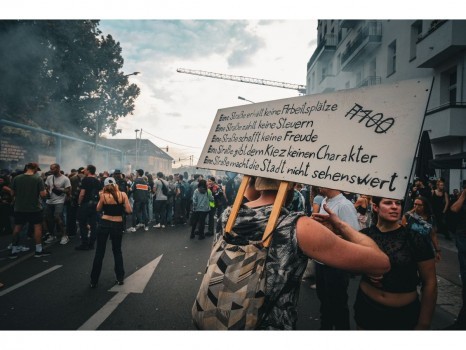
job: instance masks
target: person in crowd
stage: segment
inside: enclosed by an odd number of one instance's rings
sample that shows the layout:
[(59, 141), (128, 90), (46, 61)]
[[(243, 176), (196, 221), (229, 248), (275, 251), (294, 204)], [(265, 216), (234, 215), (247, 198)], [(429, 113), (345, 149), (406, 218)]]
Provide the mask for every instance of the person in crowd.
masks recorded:
[[(198, 174), (194, 174), (193, 177), (192, 181), (190, 183), (191, 191), (194, 195), (194, 191), (197, 189), (199, 181), (203, 179), (202, 175)], [(191, 206), (192, 204), (192, 197), (191, 199)], [(192, 210), (192, 207), (191, 208)]]
[(416, 197), (422, 196), (426, 198), (430, 201), (431, 201), (432, 192), (430, 188), (431, 187), (426, 186), (424, 181), (422, 179), (416, 178), (418, 179), (415, 179), (414, 185), (411, 190), (411, 198), (413, 202)]
[(154, 203), (155, 193), (153, 192), (154, 186), (154, 179), (152, 174), (146, 171), (145, 174), (144, 179), (147, 183), (149, 187), (149, 196), (146, 208), (146, 214), (148, 218), (148, 222), (150, 223), (154, 221)]
[[(345, 270), (317, 263), (316, 266), (316, 291), (321, 304), (320, 311), (321, 330), (350, 330), (350, 325), (348, 299), (349, 273)], [(357, 218), (356, 211), (352, 202), (345, 197), (341, 191), (327, 188), (321, 187), (320, 192), (324, 197), (319, 213), (325, 213), (324, 205), (327, 205), (336, 216), (342, 221), (347, 223), (354, 229), (359, 231), (359, 224)]]
[(33, 228), (33, 232), (35, 244), (35, 257), (43, 257), (52, 254), (42, 248), (42, 221), (43, 219), (42, 208), (39, 197), (46, 198), (46, 192), (44, 183), (40, 176), (36, 173), (41, 170), (37, 163), (28, 163), (25, 167), (25, 173), (20, 175), (15, 176), (12, 182), (12, 194), (14, 198), (14, 225), (12, 241), (12, 249), (9, 255), (10, 260), (18, 257), (19, 252), (24, 251), (19, 243), (19, 234), (26, 223)]
[[(368, 274), (382, 274), (388, 271), (390, 267), (388, 258), (370, 238), (353, 229), (349, 225), (338, 219), (327, 206), (328, 213), (338, 224), (339, 233), (345, 238), (343, 240), (318, 222), (306, 216), (303, 212), (291, 213), (285, 207), (290, 203), (285, 203), (281, 210), (277, 226), (274, 231), (269, 249), (269, 257), (266, 262), (266, 298), (265, 312), (258, 329), (280, 330), (290, 330), (296, 328), (297, 316), (297, 306), (301, 280), (309, 257), (316, 259), (327, 265)], [(232, 230), (239, 236), (232, 238), (232, 243), (240, 244), (245, 239), (253, 241), (260, 241), (270, 217), (281, 181), (258, 177), (255, 182), (255, 189), (261, 193), (259, 197), (242, 205)], [(221, 216), (223, 231), (232, 209), (228, 207)], [(292, 183), (288, 189), (292, 191)]]
[[(373, 211), (376, 217), (372, 226), (361, 231), (373, 240), (390, 259), (391, 269), (382, 274), (364, 273), (361, 279), (354, 306), (355, 319), (358, 329), (369, 330), (414, 330), (429, 329), (437, 298), (437, 284), (434, 254), (428, 241), (420, 235), (407, 229), (400, 224), (400, 219), (402, 208), (400, 200), (387, 198), (373, 197), (372, 201)], [(419, 297), (417, 290), (420, 279), (421, 285), (421, 293)]]
[(67, 215), (66, 230), (69, 237), (74, 237), (77, 233), (77, 224), (78, 202), (79, 196), (81, 189), (81, 180), (85, 177), (84, 173), (85, 167), (79, 167), (76, 173), (70, 175), (69, 180), (70, 178), (71, 189), (69, 205), (67, 207)]
[(457, 330), (466, 330), (466, 179), (463, 182), (463, 188), (458, 198), (451, 207), (450, 210), (458, 215), (457, 218), (457, 225), (455, 235), (456, 244), (462, 285), (462, 306), (456, 320), (448, 329)]
[(183, 175), (177, 173), (175, 177), (176, 178), (175, 187), (175, 193), (174, 216), (174, 222), (177, 224), (186, 224), (186, 215), (185, 217), (186, 212), (187, 194), (186, 187), (184, 182)]
[(103, 259), (105, 254), (107, 241), (110, 237), (112, 249), (114, 260), (114, 269), (116, 277), (116, 284), (120, 285), (124, 285), (124, 269), (122, 251), (122, 237), (125, 229), (123, 225), (123, 213), (131, 214), (131, 208), (126, 193), (120, 191), (115, 179), (111, 177), (107, 177), (104, 182), (104, 186), (97, 205), (97, 211), (102, 212), (102, 217), (97, 232), (97, 241), (96, 250), (91, 273), (91, 277), (90, 288), (96, 288), (101, 272)]
[(233, 205), (237, 192), (238, 189), (235, 180), (238, 176), (238, 174), (236, 173), (227, 172), (227, 175), (228, 179), (225, 184), (225, 194), (227, 201), (227, 206), (229, 206)]
[(192, 201), (193, 203), (193, 209), (191, 221), (191, 232), (190, 237), (191, 239), (195, 238), (195, 235), (198, 234), (198, 239), (201, 240), (205, 238), (204, 230), (205, 228), (205, 221), (207, 216), (210, 211), (210, 202), (215, 201), (212, 194), (208, 187), (206, 180), (199, 180), (197, 189), (194, 192)]
[(401, 224), (409, 230), (421, 235), (428, 240), (435, 254), (435, 258), (436, 262), (439, 262), (441, 258), (441, 251), (436, 232), (435, 220), (429, 201), (424, 197), (420, 196), (414, 200), (413, 207), (410, 211), (406, 212), (403, 216)]
[(136, 171), (136, 177), (133, 182), (131, 187), (131, 191), (133, 196), (134, 203), (133, 203), (132, 226), (128, 230), (128, 232), (136, 232), (137, 228), (142, 228), (146, 231), (148, 231), (148, 226), (147, 205), (149, 198), (149, 187), (147, 183), (143, 178), (144, 172), (141, 168)]
[(68, 177), (60, 173), (60, 164), (54, 163), (50, 165), (51, 175), (48, 176), (45, 182), (45, 186), (48, 194), (46, 202), (46, 212), (47, 226), (52, 237), (55, 237), (55, 231), (60, 233), (60, 244), (64, 245), (69, 242), (69, 238), (66, 232), (65, 227), (64, 209), (66, 198), (71, 194), (71, 183)]
[(304, 211), (305, 209), (305, 200), (302, 194), (301, 195), (302, 184), (296, 183), (294, 187), (293, 194), (293, 198), (288, 209), (291, 211), (297, 212)]
[(451, 238), (448, 228), (446, 220), (446, 214), (449, 207), (449, 197), (448, 193), (445, 189), (445, 185), (444, 181), (439, 179), (436, 183), (436, 188), (432, 192), (431, 200), (433, 213), (435, 217), (437, 225), (437, 229), (438, 233), (444, 235), (446, 239), (450, 240)]
[(167, 219), (167, 204), (169, 187), (169, 183), (165, 180), (162, 172), (158, 172), (156, 181), (155, 179), (153, 190), (155, 194), (154, 203), (154, 219), (156, 224), (152, 227), (157, 228), (165, 228)]
[(369, 200), (366, 195), (362, 194), (361, 194), (358, 198), (354, 204), (357, 214), (357, 218), (361, 229), (368, 227), (367, 223), (368, 219)]
[(316, 186), (312, 186), (311, 190), (312, 204), (312, 213), (319, 213), (320, 211), (321, 205), (324, 198), (320, 192), (320, 188)]
[(175, 199), (176, 187), (173, 175), (169, 175), (168, 178), (168, 189), (167, 202), (166, 219), (167, 225), (174, 226), (174, 219), (173, 221), (174, 213), (174, 209)]
[(0, 235), (6, 235), (10, 236), (13, 231), (10, 218), (13, 216), (13, 205), (12, 207), (13, 199), (13, 194), (8, 176), (2, 174), (0, 177)]
[(191, 191), (191, 187), (187, 180), (188, 176), (187, 172), (184, 172), (184, 175), (180, 178), (180, 182), (184, 189), (182, 193), (182, 210), (184, 210), (184, 217), (186, 221), (187, 222), (189, 218), (190, 208), (190, 201), (192, 200), (193, 192)]
[[(217, 179), (218, 190), (216, 199), (214, 196), (214, 200), (216, 204), (216, 218), (220, 218), (223, 212), (227, 205), (226, 197), (225, 195), (223, 182), (221, 179)], [(222, 228), (220, 226), (217, 232)]]
[(99, 193), (102, 188), (102, 184), (96, 176), (96, 167), (90, 163), (83, 172), (85, 176), (81, 182), (81, 188), (78, 200), (78, 216), (81, 244), (74, 249), (78, 250), (86, 250), (93, 249), (96, 238), (97, 218), (98, 218), (96, 208), (99, 198)]
[(451, 210), (451, 206), (459, 199), (460, 193), (458, 189), (453, 189), (453, 190), (449, 197), (450, 208), (448, 210), (446, 214), (446, 220), (449, 233), (450, 232), (454, 234), (455, 234), (457, 225), (458, 217), (458, 213), (456, 213)]
[(211, 207), (208, 216), (208, 230), (207, 234), (208, 236), (212, 236), (214, 235), (215, 223), (215, 219), (217, 208), (217, 202), (221, 202), (216, 198), (220, 198), (220, 196), (224, 194), (222, 193), (224, 192), (220, 193), (220, 188), (216, 182), (216, 181), (215, 177), (211, 176), (207, 178), (207, 186), (208, 188), (211, 192), (214, 198), (214, 205), (211, 205)]
[(304, 210), (307, 216), (309, 216), (312, 214), (311, 195), (310, 185), (304, 184), (303, 184), (301, 189), (300, 192), (304, 199)]

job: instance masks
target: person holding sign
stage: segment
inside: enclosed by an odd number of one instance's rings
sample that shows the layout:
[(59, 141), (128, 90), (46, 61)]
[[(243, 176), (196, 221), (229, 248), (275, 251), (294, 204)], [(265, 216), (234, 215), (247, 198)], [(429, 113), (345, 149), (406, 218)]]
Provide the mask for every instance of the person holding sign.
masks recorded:
[[(327, 265), (371, 275), (385, 274), (390, 268), (388, 257), (382, 252), (371, 238), (358, 232), (342, 221), (325, 205), (327, 212), (345, 239), (340, 238), (323, 225), (307, 216), (303, 212), (291, 213), (286, 209), (287, 202), (283, 204), (279, 216), (278, 223), (273, 233), (265, 266), (266, 272), (266, 299), (265, 312), (257, 329), (277, 330), (281, 329), (290, 330), (296, 328), (298, 295), (302, 276), (305, 271), (309, 256)], [(272, 212), (279, 187), (281, 181), (259, 177), (255, 181), (255, 189), (260, 192), (260, 196), (256, 199), (241, 205), (237, 218), (232, 229), (239, 236), (234, 239), (240, 242), (245, 240), (260, 241)], [(233, 207), (228, 207), (224, 212), (221, 219), (224, 232), (231, 212)], [(288, 183), (288, 198), (292, 198), (293, 183)]]
[[(374, 240), (390, 259), (391, 269), (383, 274), (370, 274), (365, 273), (362, 277), (354, 306), (355, 318), (358, 329), (371, 330), (402, 330), (429, 329), (430, 327), (437, 296), (437, 285), (434, 254), (432, 249), (427, 240), (417, 233), (408, 230), (399, 223), (402, 209), (401, 200), (377, 197), (373, 197), (373, 210), (377, 217), (376, 224), (361, 231)], [(321, 221), (327, 220), (333, 224), (335, 218), (331, 215), (327, 218), (318, 214), (315, 218)], [(421, 301), (417, 291), (420, 276), (421, 282)]]

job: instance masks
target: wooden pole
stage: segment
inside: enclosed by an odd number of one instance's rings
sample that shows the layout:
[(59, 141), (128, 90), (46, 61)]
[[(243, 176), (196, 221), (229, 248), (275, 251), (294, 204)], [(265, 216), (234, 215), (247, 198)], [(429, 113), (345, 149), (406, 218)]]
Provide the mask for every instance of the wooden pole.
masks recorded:
[(248, 185), (250, 177), (249, 175), (244, 175), (238, 191), (229, 217), (227, 223), (225, 227), (225, 232), (227, 233), (231, 232), (238, 214), (243, 198), (243, 197)]
[(264, 247), (268, 247), (270, 245), (272, 236), (271, 234), (275, 228), (283, 205), (286, 199), (287, 195), (287, 190), (289, 182), (282, 181), (279, 188), (273, 207), (272, 211), (262, 238)]

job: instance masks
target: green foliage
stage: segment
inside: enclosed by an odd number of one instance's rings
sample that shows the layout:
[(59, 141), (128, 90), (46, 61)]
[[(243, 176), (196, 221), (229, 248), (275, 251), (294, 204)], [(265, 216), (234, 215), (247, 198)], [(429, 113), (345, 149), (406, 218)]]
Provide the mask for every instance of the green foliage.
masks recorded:
[(45, 20), (35, 21), (21, 20), (19, 21), (0, 21), (0, 48), (0, 118), (36, 126), (62, 133), (91, 138), (108, 130), (115, 135), (117, 120), (133, 113), (135, 101), (141, 90), (134, 84), (129, 84), (128, 78), (121, 71), (124, 61), (120, 44), (110, 35), (104, 37), (98, 28), (99, 20)]

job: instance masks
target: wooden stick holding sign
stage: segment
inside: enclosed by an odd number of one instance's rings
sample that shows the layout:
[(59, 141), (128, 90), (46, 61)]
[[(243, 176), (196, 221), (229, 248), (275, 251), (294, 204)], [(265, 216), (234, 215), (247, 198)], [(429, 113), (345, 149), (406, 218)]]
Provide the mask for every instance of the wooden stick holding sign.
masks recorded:
[(287, 191), (289, 182), (281, 181), (277, 195), (273, 206), (272, 211), (262, 238), (264, 247), (268, 247), (270, 245), (272, 236), (271, 234), (275, 228), (282, 208), (287, 196)]
[[(288, 186), (289, 182), (282, 181), (279, 188), (273, 207), (271, 214), (262, 238), (263, 244), (266, 248), (270, 245), (271, 241), (271, 234), (275, 228), (283, 205), (286, 199)], [(236, 197), (229, 217), (225, 228), (225, 232), (227, 233), (231, 232), (237, 217), (242, 201), (243, 197), (248, 185), (251, 176), (244, 175)]]
[(225, 231), (226, 233), (230, 233), (233, 227), (237, 217), (243, 198), (245, 192), (247, 188), (250, 178), (250, 176), (246, 175), (244, 175), (236, 196), (231, 212), (226, 225), (225, 227)]

